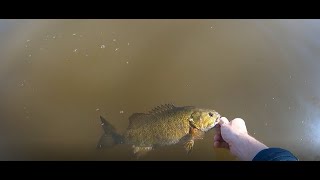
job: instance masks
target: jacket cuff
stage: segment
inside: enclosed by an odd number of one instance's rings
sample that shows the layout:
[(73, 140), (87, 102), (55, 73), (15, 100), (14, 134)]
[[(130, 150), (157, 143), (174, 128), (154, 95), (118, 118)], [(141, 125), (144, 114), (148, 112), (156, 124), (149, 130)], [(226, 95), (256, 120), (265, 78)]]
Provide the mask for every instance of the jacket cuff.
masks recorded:
[(290, 151), (280, 148), (269, 148), (267, 149), (261, 150), (253, 159), (252, 161), (298, 161), (298, 157), (297, 159)]

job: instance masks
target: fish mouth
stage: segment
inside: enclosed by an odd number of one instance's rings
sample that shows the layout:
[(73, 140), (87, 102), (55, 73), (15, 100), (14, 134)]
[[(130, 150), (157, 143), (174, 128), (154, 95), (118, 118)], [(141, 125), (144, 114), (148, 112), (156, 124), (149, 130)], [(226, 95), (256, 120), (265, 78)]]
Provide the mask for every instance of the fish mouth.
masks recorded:
[(215, 121), (213, 127), (214, 127), (218, 124), (219, 124), (221, 116), (222, 115), (218, 115), (218, 116)]
[(221, 116), (219, 115), (216, 119), (213, 124), (202, 130), (206, 132), (213, 128), (218, 124), (219, 124)]

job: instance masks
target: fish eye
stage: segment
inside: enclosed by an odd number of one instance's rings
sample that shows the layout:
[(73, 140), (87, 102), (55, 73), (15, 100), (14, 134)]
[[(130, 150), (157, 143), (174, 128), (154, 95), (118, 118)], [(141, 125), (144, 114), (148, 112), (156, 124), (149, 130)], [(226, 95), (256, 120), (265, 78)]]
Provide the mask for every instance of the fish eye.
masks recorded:
[(213, 117), (213, 113), (209, 112), (209, 116), (212, 117)]

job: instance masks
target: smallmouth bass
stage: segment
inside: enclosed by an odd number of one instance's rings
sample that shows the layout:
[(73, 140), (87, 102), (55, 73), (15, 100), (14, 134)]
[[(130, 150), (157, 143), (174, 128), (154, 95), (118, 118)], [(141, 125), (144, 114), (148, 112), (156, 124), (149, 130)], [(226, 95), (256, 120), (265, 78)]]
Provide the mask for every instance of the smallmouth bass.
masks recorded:
[(119, 144), (123, 144), (132, 145), (134, 156), (139, 157), (154, 149), (162, 146), (171, 145), (179, 143), (182, 143), (188, 154), (192, 151), (195, 140), (203, 139), (206, 132), (211, 129), (217, 124), (218, 124), (221, 116), (216, 110), (198, 108), (190, 106), (177, 107), (171, 104), (166, 104), (157, 107), (147, 113), (134, 113), (129, 118), (129, 125), (126, 130), (126, 131), (121, 134), (117, 132), (115, 128), (100, 115), (100, 119), (102, 123), (101, 125), (105, 133), (101, 136), (97, 148), (110, 147)]

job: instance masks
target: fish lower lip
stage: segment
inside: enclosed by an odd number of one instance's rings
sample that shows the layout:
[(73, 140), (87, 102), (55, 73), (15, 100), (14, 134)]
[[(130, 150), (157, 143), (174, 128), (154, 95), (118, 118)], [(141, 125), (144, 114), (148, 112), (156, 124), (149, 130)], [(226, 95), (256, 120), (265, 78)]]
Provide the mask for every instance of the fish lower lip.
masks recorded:
[(218, 124), (219, 124), (221, 116), (218, 116), (220, 117), (216, 117), (218, 118), (216, 119), (213, 127), (214, 127)]
[(218, 118), (217, 116), (216, 123), (218, 124), (220, 121), (220, 117), (221, 119), (220, 115)]

